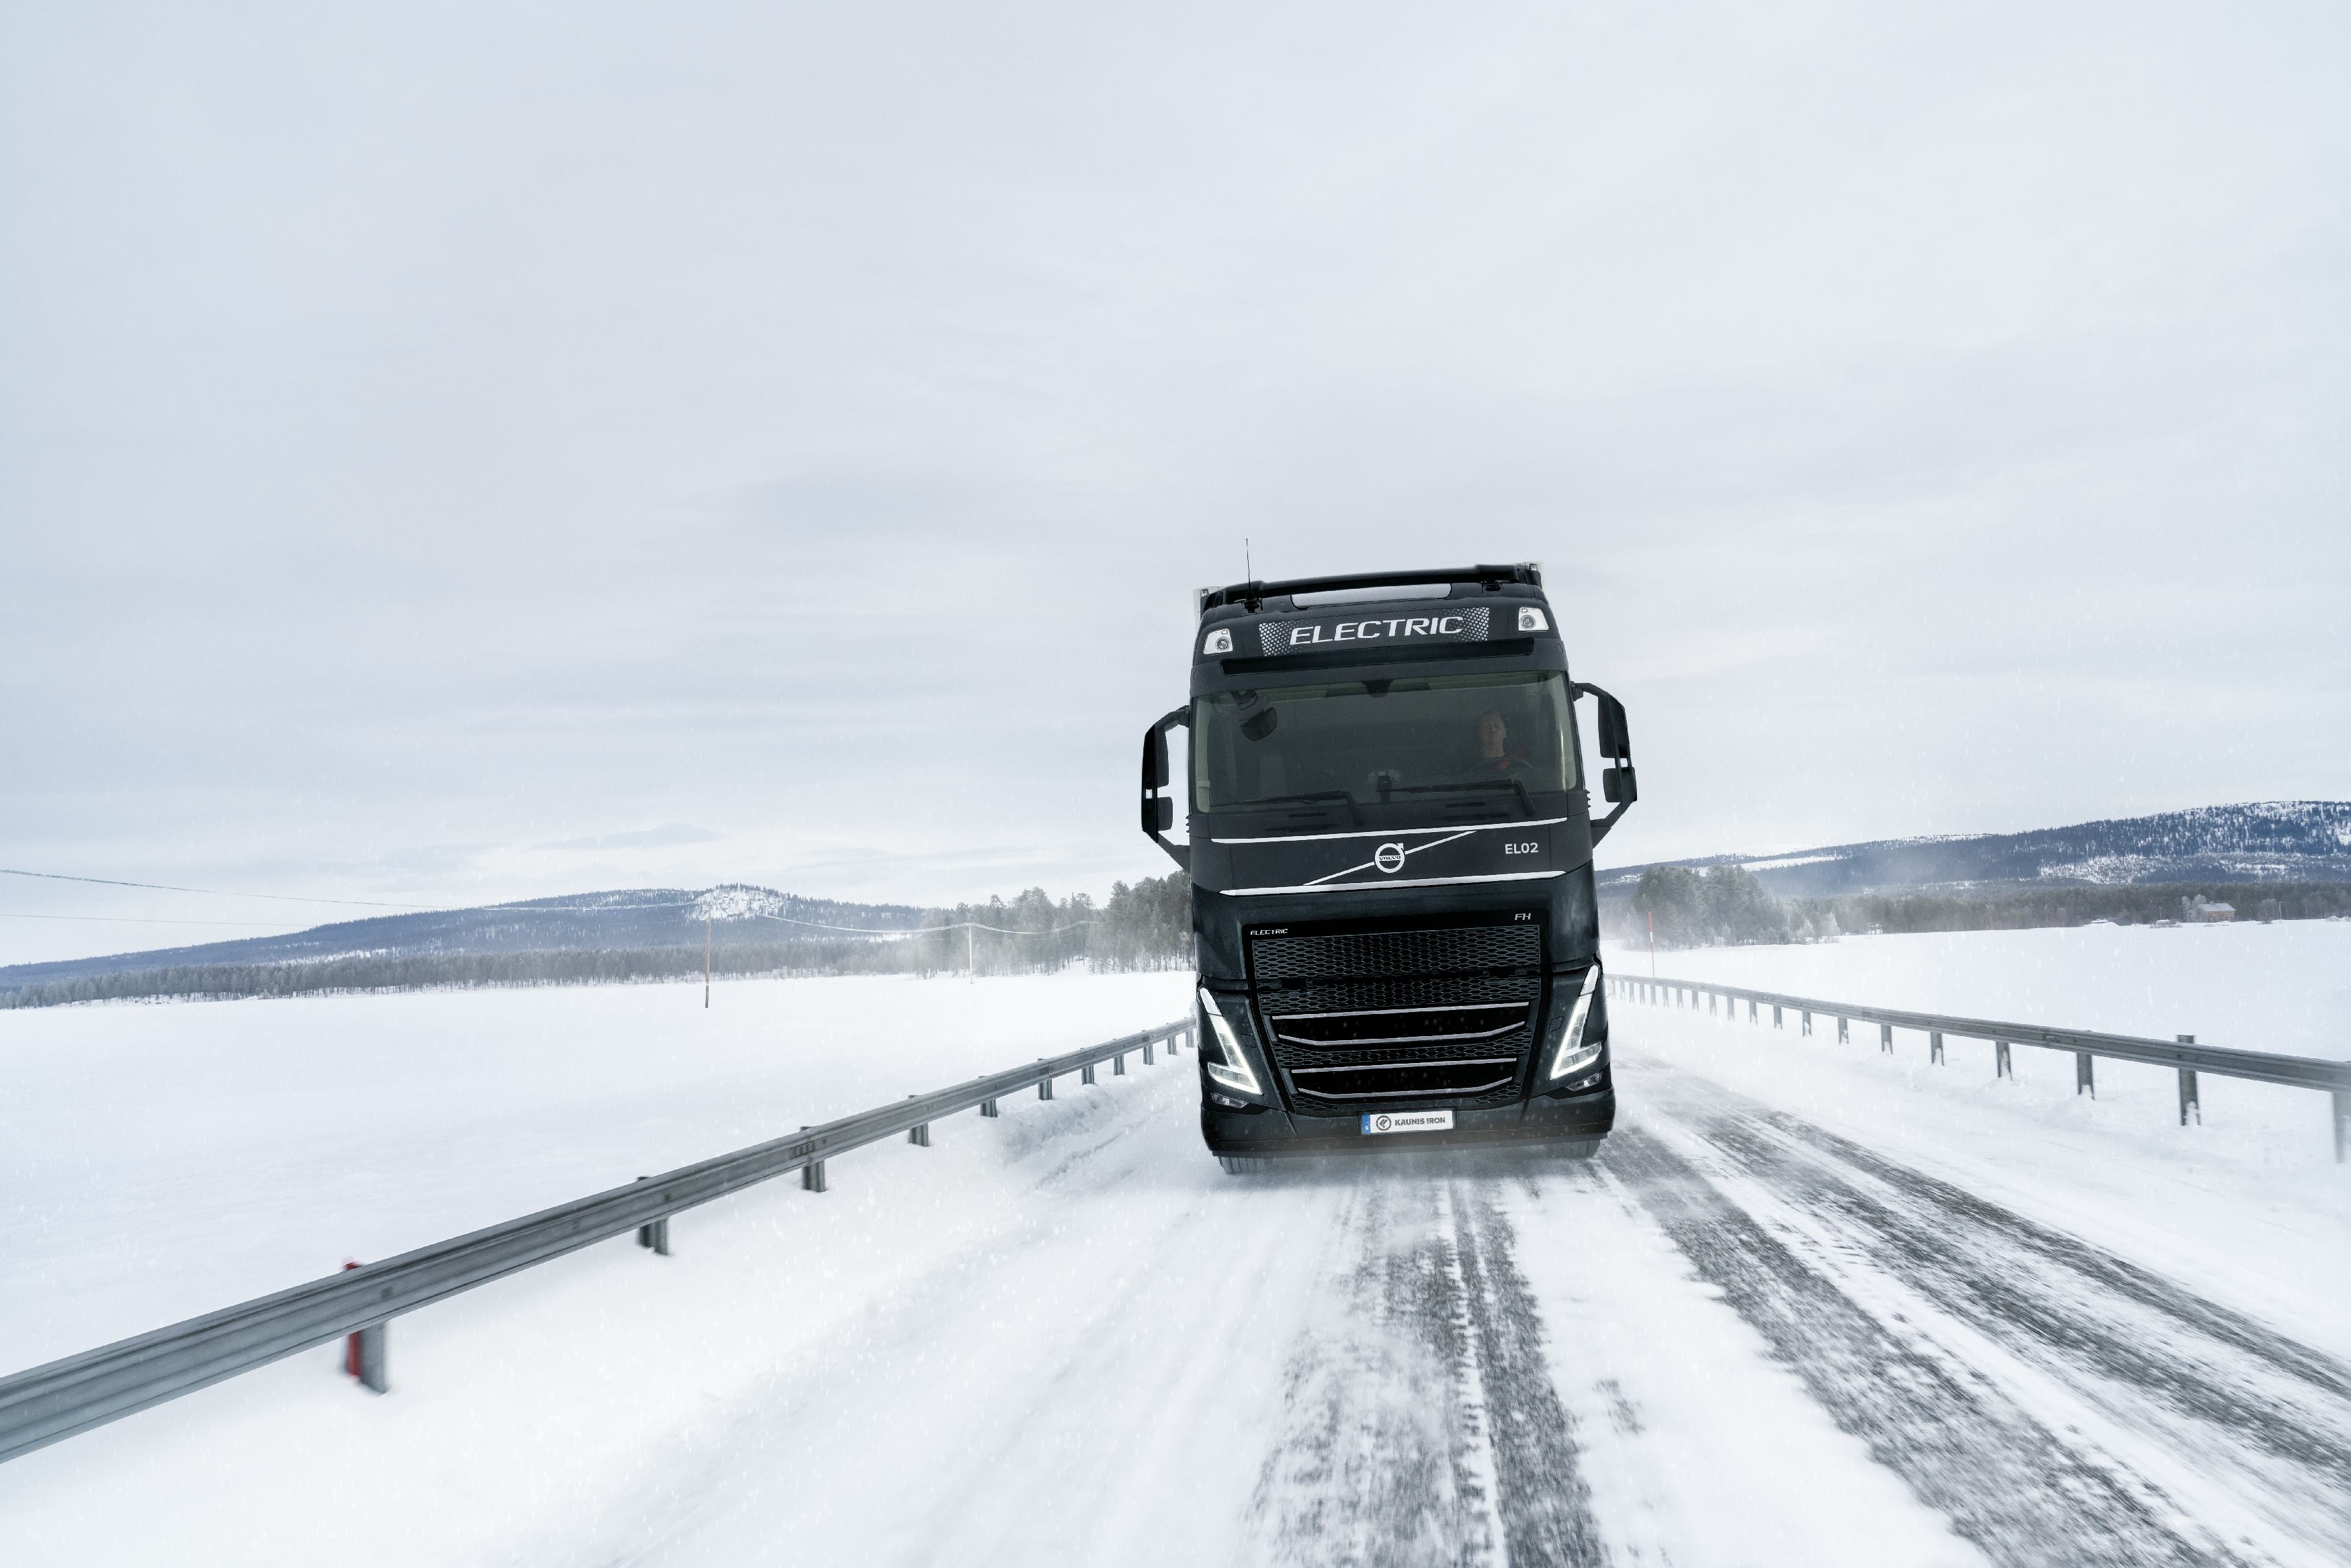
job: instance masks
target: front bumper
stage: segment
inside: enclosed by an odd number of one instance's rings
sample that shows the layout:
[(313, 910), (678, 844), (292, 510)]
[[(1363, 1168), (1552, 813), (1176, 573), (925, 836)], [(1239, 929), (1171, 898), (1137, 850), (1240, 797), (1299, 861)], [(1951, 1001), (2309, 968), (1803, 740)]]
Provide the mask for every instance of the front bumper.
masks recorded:
[(1455, 1127), (1445, 1131), (1366, 1136), (1354, 1118), (1293, 1116), (1276, 1106), (1252, 1112), (1232, 1110), (1204, 1101), (1200, 1120), (1205, 1141), (1214, 1155), (1255, 1158), (1379, 1152), (1488, 1145), (1593, 1141), (1612, 1129), (1615, 1102), (1612, 1075), (1599, 1088), (1576, 1096), (1541, 1096), (1503, 1106), (1455, 1109)]

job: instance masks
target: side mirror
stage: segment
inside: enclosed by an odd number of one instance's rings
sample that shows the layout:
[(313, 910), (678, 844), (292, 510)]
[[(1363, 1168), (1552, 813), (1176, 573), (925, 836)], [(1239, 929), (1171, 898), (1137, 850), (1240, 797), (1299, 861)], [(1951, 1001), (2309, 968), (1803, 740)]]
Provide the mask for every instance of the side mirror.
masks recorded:
[[(1598, 699), (1598, 744), (1603, 754), (1613, 759), (1625, 759), (1630, 757), (1629, 727), (1625, 708), (1621, 702), (1607, 694), (1594, 692)], [(1612, 793), (1607, 798), (1613, 801), (1617, 797)]]
[(1592, 824), (1592, 841), (1598, 844), (1637, 797), (1637, 785), (1631, 753), (1628, 722), (1624, 705), (1606, 691), (1584, 682), (1578, 689), (1578, 695), (1590, 694), (1597, 701), (1597, 748), (1605, 765), (1601, 779), (1603, 796), (1615, 809)]
[(1188, 868), (1189, 846), (1176, 844), (1163, 836), (1176, 821), (1175, 801), (1168, 794), (1170, 765), (1165, 731), (1170, 724), (1190, 725), (1189, 707), (1176, 709), (1149, 726), (1144, 737), (1141, 772), (1140, 825), (1142, 831), (1181, 866)]

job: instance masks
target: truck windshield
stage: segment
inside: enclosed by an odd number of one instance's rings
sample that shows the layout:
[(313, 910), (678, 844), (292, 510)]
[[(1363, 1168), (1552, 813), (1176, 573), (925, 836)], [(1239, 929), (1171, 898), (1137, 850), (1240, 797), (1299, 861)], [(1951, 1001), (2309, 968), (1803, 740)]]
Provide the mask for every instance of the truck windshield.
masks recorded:
[(1562, 792), (1576, 784), (1570, 699), (1564, 675), (1552, 671), (1443, 676), (1305, 685), (1206, 695), (1198, 699), (1193, 728), (1196, 808), (1204, 811), (1302, 799), (1364, 802), (1447, 791)]

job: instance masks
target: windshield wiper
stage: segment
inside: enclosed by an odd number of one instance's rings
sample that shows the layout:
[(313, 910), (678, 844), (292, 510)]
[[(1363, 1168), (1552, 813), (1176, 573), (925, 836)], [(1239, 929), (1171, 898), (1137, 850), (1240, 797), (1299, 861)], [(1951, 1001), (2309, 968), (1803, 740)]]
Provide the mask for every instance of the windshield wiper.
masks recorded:
[(1324, 801), (1340, 801), (1346, 805), (1351, 821), (1360, 822), (1357, 802), (1351, 793), (1342, 787), (1326, 790), (1260, 798), (1245, 804), (1250, 806), (1262, 806), (1279, 804), (1311, 803)]
[(1537, 814), (1531, 795), (1521, 780), (1512, 777), (1449, 784), (1439, 784), (1393, 787), (1391, 794), (1509, 789), (1514, 791), (1520, 803), (1531, 819)]

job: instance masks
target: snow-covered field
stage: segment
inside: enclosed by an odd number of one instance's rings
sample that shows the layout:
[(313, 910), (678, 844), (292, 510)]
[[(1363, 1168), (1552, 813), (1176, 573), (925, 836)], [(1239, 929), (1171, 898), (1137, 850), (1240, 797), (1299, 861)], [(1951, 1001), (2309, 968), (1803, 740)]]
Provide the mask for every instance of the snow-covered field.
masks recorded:
[[(2351, 1181), (2328, 1161), (2323, 1126), (2229, 1112), (2186, 1131), (2123, 1088), (2076, 1102), (2066, 1061), (2022, 1053), (2011, 1083), (1954, 1043), (1949, 1064), (1659, 1008), (1617, 1009), (1620, 1130), (1589, 1166), (1502, 1153), (1312, 1163), (1261, 1179), (1226, 1179), (1199, 1147), (1192, 1057), (937, 1125), (934, 1148), (881, 1146), (836, 1161), (824, 1196), (781, 1181), (679, 1218), (667, 1260), (617, 1241), (396, 1321), (387, 1398), (360, 1394), (322, 1348), (0, 1467), (0, 1562), (101, 1563), (1564, 1563), (1730, 1564), (2341, 1563), (2351, 1542)], [(723, 985), (707, 1016), (695, 987), (471, 993), (0, 1014), (0, 1137), (7, 1141), (5, 1366), (37, 1359), (881, 1100), (1177, 1015), (1181, 975), (1013, 981), (833, 981)], [(1940, 993), (1888, 996), (1763, 969), (1736, 977), (1777, 988), (2033, 1016)], [(2054, 1016), (2118, 1027), (2089, 978)], [(2281, 977), (2269, 950), (2242, 941), (2216, 961)], [(1851, 963), (1860, 941), (1761, 956)], [(251, 1185), (318, 1189), (241, 1204)]]
[[(2004, 931), (1853, 936), (1828, 943), (1659, 951), (1654, 961), (1660, 974), (1840, 1001), (2168, 1038), (2192, 1033), (2203, 1044), (2338, 1059), (2351, 1058), (2351, 921), (2313, 920), (2160, 928), (2101, 926)], [(1652, 960), (1646, 947), (1611, 942), (1606, 956), (1616, 973), (1646, 975)]]
[(377, 1259), (873, 1106), (1176, 1018), (1186, 1010), (1189, 977), (1166, 973), (979, 980), (877, 977), (719, 983), (705, 1012), (701, 984), (571, 987), (47, 1009), (0, 1013), (0, 1371), (36, 1364), (326, 1274), (348, 1258)]

